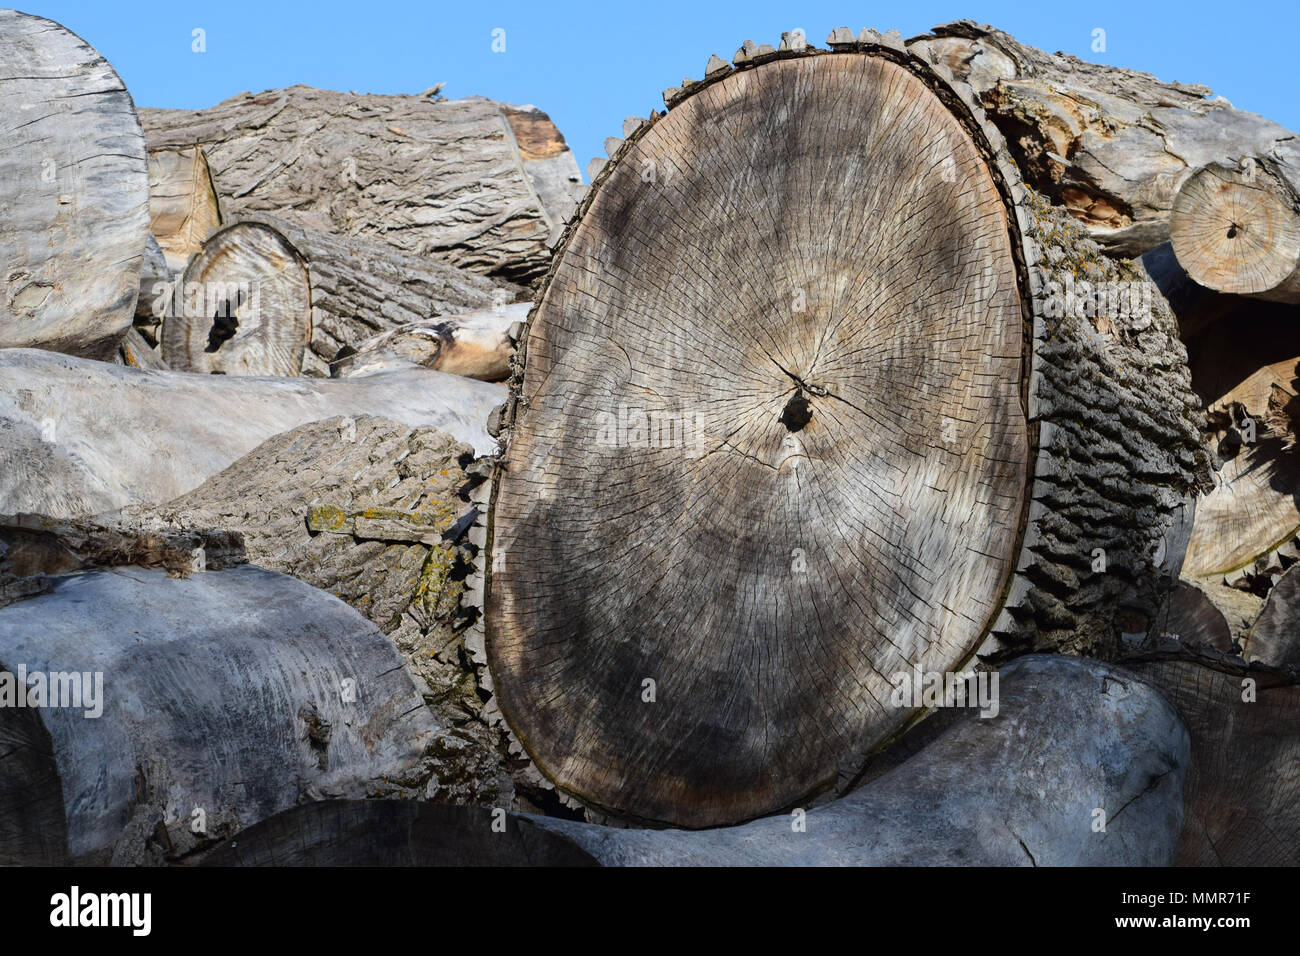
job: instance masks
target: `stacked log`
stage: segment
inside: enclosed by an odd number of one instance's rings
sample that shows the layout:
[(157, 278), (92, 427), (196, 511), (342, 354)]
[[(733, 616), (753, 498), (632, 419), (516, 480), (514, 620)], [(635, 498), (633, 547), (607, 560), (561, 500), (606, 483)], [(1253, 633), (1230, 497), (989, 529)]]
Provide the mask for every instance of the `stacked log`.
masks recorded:
[(452, 101), (427, 97), (352, 94), (298, 87), (237, 96), (202, 111), (143, 109), (141, 115), (150, 151), (203, 148), (226, 216), (256, 218), (269, 212), (313, 229), (381, 241), (410, 256), (439, 258), (459, 267), (512, 282), (528, 283), (542, 276), (549, 262), (548, 241), (573, 209), (571, 189), (580, 185), (577, 167), (564, 141), (544, 113), (476, 98)]
[(267, 217), (231, 223), (207, 239), (178, 282), (163, 334), (163, 354), (169, 366), (178, 370), (239, 375), (330, 375), (330, 365), (343, 347), (354, 347), (378, 333), (442, 315), (502, 305), (516, 297), (517, 289), (434, 260), (403, 255), (384, 244), (359, 237), (346, 238), (306, 227), (283, 218)]
[[(1028, 193), (970, 89), (886, 35), (835, 31), (832, 53), (787, 41), (781, 50), (743, 45), (734, 70), (715, 56), (703, 79), (664, 93), (669, 112), (629, 128), (565, 232), (523, 339), (493, 491), (489, 546), (483, 558), (486, 660), (503, 717), (540, 771), (572, 800), (625, 819), (698, 827), (736, 822), (806, 801), (903, 729), (919, 711), (891, 704), (891, 675), (915, 669), (944, 672), (1034, 649), (1113, 653), (1119, 602), (1155, 609), (1185, 543), (1192, 497), (1210, 478), (1176, 322), (1137, 268), (1109, 262)], [(1133, 309), (1082, 308), (1063, 279), (1131, 283)], [(736, 222), (737, 207), (774, 226), (751, 231)], [(870, 170), (844, 157), (872, 157)]]
[[(51, 592), (0, 609), (0, 666), (8, 676), (23, 676), (27, 705), (0, 707), (0, 735), (21, 757), (0, 761), (0, 862), (7, 864), (140, 864), (179, 859), (306, 799), (422, 793), (436, 728), (389, 640), (342, 602), (295, 580), (250, 565), (176, 579), (159, 568), (84, 572), (60, 578)], [(76, 698), (33, 708), (32, 690), (46, 674), (48, 696), (59, 686)]]
[(1285, 161), (1247, 155), (1236, 168), (1213, 163), (1198, 170), (1183, 183), (1171, 210), (1171, 239), (1178, 260), (1196, 282), (1215, 291), (1300, 305), (1300, 150), (1290, 150)]
[(1201, 168), (1213, 164), (1240, 169), (1244, 160), (1279, 160), (1300, 168), (1300, 145), (1292, 132), (1260, 116), (1236, 109), (1223, 98), (1207, 99), (1212, 91), (1203, 85), (1161, 81), (1143, 72), (1090, 63), (1059, 53), (1051, 54), (1020, 43), (1004, 31), (959, 20), (907, 41), (908, 47), (929, 60), (943, 63), (976, 91), (992, 122), (1001, 130), (1028, 184), (1066, 208), (1087, 227), (1090, 236), (1116, 256), (1139, 256), (1170, 238), (1170, 216), (1181, 187)]
[(144, 140), (131, 98), (112, 67), (87, 43), (55, 22), (11, 10), (0, 10), (0, 113), (7, 117), (5, 141), (0, 153), (0, 205), (5, 211), (0, 227), (0, 258), (5, 267), (0, 294), (0, 348), (37, 347), (105, 360), (111, 360), (131, 323), (148, 229), (148, 180)]
[[(1169, 865), (1179, 844), (1184, 776), (1189, 758), (1188, 734), (1174, 709), (1151, 683), (1119, 668), (1057, 655), (1022, 658), (1003, 669), (1000, 714), (989, 721), (969, 713), (890, 774), (830, 805), (788, 813), (734, 827), (702, 831), (615, 828), (548, 817), (502, 814), (494, 831), (491, 814), (380, 801), (317, 804), (284, 813), (241, 834), (204, 857), (204, 865), (435, 865), (441, 862), (524, 865), (594, 862), (606, 866), (813, 866), (963, 865), (968, 866)], [(1021, 745), (1028, 736), (1042, 743), (1033, 749)]]
[(349, 380), (257, 379), (135, 369), (34, 350), (0, 350), (0, 488), (6, 511), (72, 517), (110, 511), (132, 503), (163, 503), (198, 486), (270, 437), (307, 422), (340, 416), (379, 415), (409, 426), (434, 426), (483, 453), (496, 447), (483, 426), (489, 412), (507, 394), (504, 387), (416, 367)]
[(133, 506), (99, 520), (134, 533), (164, 537), (213, 528), (238, 537), (244, 558), (260, 567), (287, 574), (338, 597), (363, 614), (395, 642), (437, 722), (446, 729), (428, 798), (468, 804), (509, 805), (515, 795), (501, 734), (488, 726), (473, 667), (467, 664), (459, 606), (465, 566), (471, 556), (465, 534), (480, 516), (469, 492), (484, 480), (470, 447), (433, 428), (412, 427), (369, 416), (313, 422), (276, 435), (192, 491), (160, 506)]
[(203, 149), (197, 146), (174, 148), (151, 148), (148, 155), (150, 187), (150, 229), (165, 257), (167, 268), (173, 275), (183, 272), (191, 256), (200, 251), (203, 241), (222, 223), (220, 200)]

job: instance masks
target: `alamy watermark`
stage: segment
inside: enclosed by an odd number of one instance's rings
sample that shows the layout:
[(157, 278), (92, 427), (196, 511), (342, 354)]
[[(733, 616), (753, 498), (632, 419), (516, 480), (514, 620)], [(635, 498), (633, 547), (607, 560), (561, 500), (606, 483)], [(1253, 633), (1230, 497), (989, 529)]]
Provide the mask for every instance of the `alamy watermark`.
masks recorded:
[(999, 676), (997, 671), (925, 672), (915, 665), (911, 670), (895, 672), (890, 681), (894, 688), (890, 700), (892, 706), (900, 708), (978, 707), (982, 718), (996, 717), (999, 711)]
[(622, 403), (616, 412), (602, 411), (596, 414), (596, 442), (604, 446), (652, 449), (680, 448), (695, 456), (702, 455), (705, 447), (705, 432), (702, 412), (663, 408), (642, 408)]
[(82, 709), (86, 718), (99, 718), (103, 712), (103, 672), (62, 672), (28, 671), (25, 665), (18, 665), (15, 672), (0, 671), (0, 708), (57, 708)]

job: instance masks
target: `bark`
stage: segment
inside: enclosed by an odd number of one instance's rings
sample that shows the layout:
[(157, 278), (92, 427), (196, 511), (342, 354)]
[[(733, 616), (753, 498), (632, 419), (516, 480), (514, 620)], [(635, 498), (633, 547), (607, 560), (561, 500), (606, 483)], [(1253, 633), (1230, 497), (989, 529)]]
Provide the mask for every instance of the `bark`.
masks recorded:
[[(497, 705), (538, 768), (570, 796), (617, 816), (691, 826), (737, 822), (803, 800), (898, 733), (917, 712), (889, 704), (891, 674), (945, 670), (1034, 648), (1112, 651), (1117, 598), (1156, 604), (1190, 526), (1190, 496), (1209, 471), (1176, 322), (1135, 267), (1108, 262), (1026, 191), (968, 88), (871, 32), (835, 52), (757, 52), (664, 95), (670, 110), (633, 130), (598, 177), (564, 236), (529, 323), (494, 491), (485, 578), (486, 648)], [(1144, 308), (1063, 309), (1061, 278), (1130, 282)]]
[(192, 256), (201, 250), (203, 241), (220, 226), (222, 219), (220, 202), (203, 149), (197, 145), (188, 147), (150, 149), (148, 156), (150, 187), (150, 228), (164, 254), (168, 270), (174, 274), (182, 273)]
[(0, 708), (0, 737), (45, 747), (19, 761), (0, 760), (0, 817), (12, 831), (0, 850), (6, 864), (135, 864), (177, 859), (304, 800), (421, 793), (428, 770), (425, 754), (438, 730), (388, 639), (341, 602), (291, 578), (248, 566), (175, 580), (159, 569), (80, 573), (61, 578), (50, 593), (0, 609), (0, 664), (11, 674), (22, 664), (28, 673), (101, 675), (97, 698), (74, 707)]
[(470, 273), (436, 260), (403, 255), (386, 244), (361, 237), (340, 237), (275, 216), (234, 222), (210, 237), (186, 270), (163, 332), (164, 355), (174, 369), (242, 375), (329, 375), (329, 365), (344, 346), (356, 346), (376, 333), (442, 315), (509, 302), (518, 288)]
[(393, 639), (440, 725), (450, 728), (429, 798), (487, 805), (509, 805), (514, 794), (500, 733), (488, 726), (474, 673), (465, 656), (459, 603), (468, 553), (464, 534), (480, 514), (468, 491), (484, 478), (472, 472), (473, 449), (432, 428), (408, 426), (378, 418), (359, 416), (310, 423), (273, 437), (190, 493), (158, 506), (134, 506), (100, 520), (146, 535), (182, 535), (210, 527), (238, 537), (248, 562), (292, 576), (343, 599)]
[[(490, 839), (491, 819), (484, 811), (438, 809), (436, 827), (425, 821), (430, 809), (382, 802), (318, 805), (288, 812), (246, 832), (205, 858), (205, 864), (240, 864), (391, 865), (579, 862), (585, 856), (604, 866), (668, 865), (725, 866), (937, 865), (997, 866), (1167, 865), (1173, 858), (1182, 819), (1181, 797), (1188, 756), (1187, 733), (1173, 708), (1152, 685), (1122, 669), (1060, 655), (1020, 659), (1004, 669), (999, 715), (987, 720), (970, 713), (959, 719), (924, 750), (887, 775), (836, 802), (798, 814), (781, 815), (734, 827), (703, 831), (623, 829), (546, 817), (509, 815), (505, 829)], [(1028, 735), (1043, 743), (1030, 751), (1019, 744)], [(565, 843), (573, 857), (560, 854)]]
[(1279, 160), (1300, 167), (1300, 142), (1294, 133), (1260, 116), (1236, 109), (1223, 98), (1207, 99), (1212, 90), (1201, 85), (1163, 82), (1146, 73), (1085, 62), (1069, 55), (1049, 54), (1023, 44), (1002, 31), (960, 20), (908, 41), (909, 48), (926, 58), (945, 63), (960, 78), (970, 83), (1004, 136), (1028, 184), (1065, 206), (1112, 255), (1129, 257), (1142, 254), (1170, 238), (1170, 213), (1182, 184), (1199, 169), (1215, 162), (1239, 169), (1244, 159)]
[(203, 111), (141, 110), (150, 149), (203, 147), (226, 215), (281, 214), (303, 225), (350, 237), (362, 236), (385, 242), (410, 256), (436, 256), (459, 267), (516, 282), (529, 282), (544, 273), (549, 261), (548, 239), (570, 213), (579, 172), (564, 141), (544, 113), (476, 98), (452, 101), (424, 97), (353, 94), (299, 87), (239, 95)]
[(1172, 208), (1170, 230), (1173, 247), (1180, 263), (1197, 282), (1217, 291), (1294, 304), (1300, 303), (1300, 150), (1293, 157), (1296, 165), (1248, 156), (1241, 167), (1226, 167), (1216, 162), (1194, 173), (1182, 184)]
[(5, 264), (4, 289), (0, 296), (0, 348), (37, 347), (110, 360), (131, 323), (148, 228), (148, 181), (143, 137), (131, 98), (113, 68), (83, 40), (52, 21), (11, 10), (0, 11), (0, 114), (5, 117), (4, 147), (0, 154), (0, 260)]
[(309, 422), (340, 416), (379, 415), (409, 426), (435, 426), (483, 453), (495, 447), (482, 426), (489, 409), (504, 399), (506, 388), (424, 369), (411, 369), (344, 381), (239, 378), (134, 369), (31, 350), (0, 351), (0, 434), (0, 498), (5, 510), (68, 517), (99, 513), (135, 503), (162, 503), (193, 489), (273, 435)]
[(411, 323), (367, 339), (351, 350), (345, 350), (330, 368), (332, 377), (364, 375), (407, 363), (487, 381), (502, 381), (509, 378), (517, 334), (532, 307), (531, 301), (492, 309), (453, 315), (441, 320)]

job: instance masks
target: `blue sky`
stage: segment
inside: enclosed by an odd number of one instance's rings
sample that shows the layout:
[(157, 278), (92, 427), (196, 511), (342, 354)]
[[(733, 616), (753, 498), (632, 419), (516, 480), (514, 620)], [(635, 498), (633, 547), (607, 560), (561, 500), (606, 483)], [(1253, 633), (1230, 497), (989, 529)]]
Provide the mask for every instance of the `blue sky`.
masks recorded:
[[(118, 70), (139, 105), (200, 109), (237, 93), (299, 84), (376, 93), (418, 93), (444, 80), (449, 98), (480, 95), (518, 104), (531, 103), (547, 111), (570, 142), (581, 168), (602, 151), (605, 136), (619, 135), (623, 118), (663, 108), (660, 92), (686, 76), (700, 78), (711, 52), (728, 59), (744, 39), (777, 44), (782, 30), (801, 28), (819, 46), (834, 26), (896, 28), (906, 37), (961, 17), (992, 24), (1035, 46), (1152, 73), (1162, 79), (1204, 83), (1234, 103), (1300, 131), (1300, 86), (1295, 42), (1300, 16), (1297, 0), (1175, 3), (1146, 0), (1083, 3), (929, 2), (874, 4), (803, 0), (787, 2), (569, 2), (405, 2), (394, 0), (288, 2), (236, 0), (26, 0), (18, 8), (62, 22), (97, 48)], [(1106, 30), (1106, 53), (1092, 53), (1092, 31)], [(192, 30), (205, 30), (206, 53), (192, 52)], [(504, 29), (505, 52), (493, 52), (493, 30)]]

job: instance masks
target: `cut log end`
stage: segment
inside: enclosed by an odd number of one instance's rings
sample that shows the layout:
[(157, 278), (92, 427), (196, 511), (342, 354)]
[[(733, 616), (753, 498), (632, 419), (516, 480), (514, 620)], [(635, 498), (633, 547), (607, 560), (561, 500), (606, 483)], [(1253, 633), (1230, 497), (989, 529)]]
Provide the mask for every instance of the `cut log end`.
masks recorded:
[(263, 224), (241, 223), (222, 230), (204, 244), (202, 253), (189, 264), (173, 312), (164, 323), (164, 357), (171, 368), (183, 371), (252, 376), (291, 376), (300, 374), (313, 328), (307, 270), (291, 243), (276, 230)]
[(1300, 302), (1300, 216), (1283, 186), (1261, 166), (1239, 171), (1215, 164), (1197, 171), (1182, 186), (1172, 208), (1170, 228), (1171, 240), (1179, 262), (1191, 277), (1207, 288), (1226, 293), (1274, 298), (1280, 301)]
[[(898, 732), (913, 711), (891, 705), (892, 676), (915, 665), (944, 672), (969, 659), (997, 614), (1023, 530), (1031, 442), (1021, 394), (1028, 338), (1007, 206), (973, 136), (920, 75), (884, 56), (837, 54), (779, 60), (707, 84), (623, 148), (567, 245), (530, 324), (520, 406), (495, 498), (493, 575), (488, 596), (489, 656), (503, 710), (540, 767), (565, 790), (627, 816), (694, 826), (733, 822), (780, 808), (826, 785), (845, 756)], [(751, 209), (762, 225), (747, 226), (739, 210)], [(842, 159), (871, 156), (870, 169)]]

